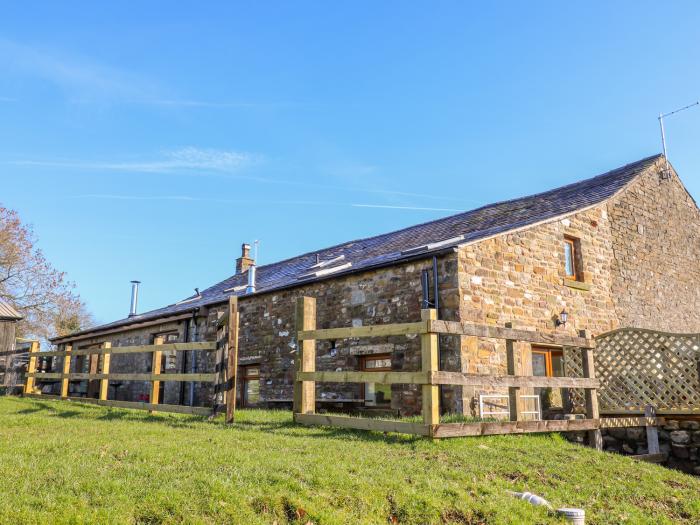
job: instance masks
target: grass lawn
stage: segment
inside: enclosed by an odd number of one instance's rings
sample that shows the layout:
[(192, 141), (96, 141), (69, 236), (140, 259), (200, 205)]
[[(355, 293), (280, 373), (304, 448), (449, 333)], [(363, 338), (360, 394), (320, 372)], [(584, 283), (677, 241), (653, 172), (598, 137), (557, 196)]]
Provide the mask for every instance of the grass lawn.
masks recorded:
[(227, 428), (219, 419), (210, 422), (181, 415), (160, 415), (60, 401), (48, 401), (0, 397), (0, 523), (144, 523), (325, 524), (564, 523), (545, 511), (507, 495), (506, 490), (530, 491), (549, 499), (554, 506), (584, 507), (588, 523), (700, 523), (700, 480), (660, 467), (570, 444), (557, 435), (503, 436), (436, 441), (395, 435), (326, 428), (307, 428), (294, 425), (288, 412), (241, 410), (238, 424)]

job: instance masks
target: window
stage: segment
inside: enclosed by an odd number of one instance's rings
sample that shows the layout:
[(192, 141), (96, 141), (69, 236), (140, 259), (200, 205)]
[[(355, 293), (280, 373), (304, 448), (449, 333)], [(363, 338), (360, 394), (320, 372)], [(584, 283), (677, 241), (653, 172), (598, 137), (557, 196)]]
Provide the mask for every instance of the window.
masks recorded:
[[(369, 406), (384, 407), (390, 406), (391, 402), (391, 385), (378, 383), (365, 383), (364, 388), (364, 396), (365, 404)], [(391, 371), (391, 358), (390, 354), (384, 354), (380, 355), (363, 356), (361, 359), (361, 369), (364, 371), (374, 372), (387, 371)]]
[(572, 237), (564, 237), (564, 251), (565, 273), (567, 278), (572, 280), (581, 281), (583, 280), (582, 263), (580, 244), (580, 240)]
[[(563, 351), (560, 349), (534, 346), (532, 348), (532, 362), (533, 376), (546, 377), (564, 377), (564, 364)], [(555, 388), (541, 388), (534, 388), (534, 393), (540, 397), (540, 406), (546, 409), (563, 408), (563, 397), (561, 389)]]
[(260, 401), (260, 370), (258, 365), (242, 367), (242, 387), (242, 394), (241, 399), (243, 407), (250, 407), (257, 406)]
[(539, 347), (532, 347), (532, 359), (533, 375), (543, 377), (560, 377), (564, 376), (563, 361), (563, 354), (562, 350)]

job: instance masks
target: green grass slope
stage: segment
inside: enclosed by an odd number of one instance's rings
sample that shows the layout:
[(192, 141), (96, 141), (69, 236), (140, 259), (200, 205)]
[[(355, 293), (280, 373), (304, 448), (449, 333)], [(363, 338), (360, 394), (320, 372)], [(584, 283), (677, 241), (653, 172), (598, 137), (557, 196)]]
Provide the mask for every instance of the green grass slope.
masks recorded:
[(553, 505), (585, 508), (588, 523), (700, 523), (700, 480), (656, 466), (570, 444), (557, 435), (502, 436), (434, 441), (403, 436), (326, 428), (307, 428), (294, 425), (288, 412), (241, 410), (238, 424), (226, 428), (220, 419), (209, 422), (180, 415), (158, 415), (59, 401), (0, 398), (0, 523), (124, 523), (331, 524), (562, 523), (561, 519), (506, 494), (507, 490), (530, 491), (549, 499)]

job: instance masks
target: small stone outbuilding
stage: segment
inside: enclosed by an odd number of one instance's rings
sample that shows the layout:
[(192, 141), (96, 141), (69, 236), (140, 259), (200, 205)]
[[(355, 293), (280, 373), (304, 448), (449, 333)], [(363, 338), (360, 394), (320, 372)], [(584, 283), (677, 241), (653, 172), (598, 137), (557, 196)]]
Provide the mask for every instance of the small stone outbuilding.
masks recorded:
[[(594, 335), (625, 326), (684, 332), (700, 331), (700, 211), (674, 170), (658, 154), (583, 181), (539, 194), (498, 203), (379, 236), (348, 242), (256, 268), (254, 290), (248, 287), (253, 261), (245, 244), (233, 276), (175, 304), (53, 340), (56, 345), (79, 348), (110, 341), (113, 346), (152, 343), (155, 337), (164, 337), (166, 342), (214, 340), (217, 321), (223, 315), (229, 295), (238, 295), (241, 320), (240, 341), (240, 402), (245, 406), (285, 407), (291, 405), (296, 345), (294, 326), (296, 297), (315, 296), (319, 328), (419, 321), (421, 307), (437, 305), (439, 318), (501, 325), (512, 323), (515, 328), (575, 334), (584, 329)], [(413, 337), (393, 337), (319, 343), (317, 370), (417, 370), (420, 366), (419, 341)], [(320, 408), (351, 408), (414, 414), (420, 412), (420, 388), (414, 385), (322, 385), (316, 395)], [(486, 374), (505, 374), (505, 349), (502, 342), (468, 337), (445, 337), (440, 340), (441, 369)], [(564, 349), (520, 344), (520, 364), (532, 375), (560, 375), (566, 356)], [(213, 392), (204, 385), (167, 382), (161, 402), (210, 405)], [(479, 390), (447, 386), (441, 392), (443, 410), (478, 415)], [(187, 351), (164, 359), (164, 373), (200, 371), (212, 365), (206, 356)], [(149, 383), (111, 384), (109, 398), (122, 400), (147, 400)], [(113, 355), (111, 372), (148, 370), (147, 356)], [(74, 383), (71, 395), (93, 395), (85, 381)], [(74, 369), (87, 369), (87, 361), (75, 359)], [(563, 311), (569, 315), (566, 324), (560, 324)]]

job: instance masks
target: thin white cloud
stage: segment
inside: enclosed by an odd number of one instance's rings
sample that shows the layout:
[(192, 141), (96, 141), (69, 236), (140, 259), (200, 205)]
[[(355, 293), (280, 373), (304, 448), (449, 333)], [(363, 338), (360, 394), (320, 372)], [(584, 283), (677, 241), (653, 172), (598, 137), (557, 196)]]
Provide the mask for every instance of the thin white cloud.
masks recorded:
[[(85, 170), (159, 174), (172, 173), (188, 176), (220, 176), (264, 184), (305, 188), (313, 190), (326, 190), (345, 193), (360, 193), (376, 195), (466, 203), (475, 201), (457, 196), (444, 196), (390, 189), (362, 186), (344, 186), (321, 184), (316, 182), (293, 180), (253, 175), (249, 173), (241, 173), (242, 170), (264, 160), (262, 156), (244, 152), (192, 147), (187, 147), (167, 152), (158, 159), (135, 161), (104, 161), (58, 160), (14, 160), (6, 163), (18, 166), (31, 166)], [(461, 211), (450, 208), (438, 208), (424, 207), (430, 211)], [(358, 204), (355, 207), (380, 207), (380, 205)]]
[[(147, 173), (164, 173), (181, 171), (198, 176), (214, 173), (229, 173), (263, 160), (261, 156), (244, 152), (186, 147), (177, 150), (166, 152), (161, 159), (138, 161), (100, 161), (62, 160), (22, 160), (8, 161), (9, 164), (21, 166), (36, 166), (43, 167)], [(235, 174), (236, 178), (267, 184), (283, 185), (346, 192), (354, 192), (405, 197), (460, 201), (463, 199), (410, 192), (362, 187), (348, 187), (249, 175)]]
[(374, 208), (387, 209), (406, 210), (429, 211), (436, 211), (457, 212), (465, 211), (461, 209), (443, 208), (428, 207), (410, 206), (384, 205), (378, 204), (351, 204), (352, 207), (363, 208)]
[(215, 101), (192, 99), (159, 99), (148, 99), (137, 101), (132, 101), (132, 103), (139, 104), (147, 104), (159, 106), (182, 107), (198, 108), (239, 109), (272, 108), (297, 106), (300, 104), (277, 102), (239, 102)]
[(153, 100), (144, 101), (151, 104), (165, 106), (188, 107), (219, 108), (248, 108), (255, 107), (257, 104), (249, 103), (221, 102), (215, 102), (199, 100), (183, 99), (153, 99)]
[(233, 151), (226, 151), (211, 149), (201, 149), (193, 147), (187, 147), (170, 153), (170, 164), (177, 168), (188, 168), (220, 170), (224, 171), (241, 167), (242, 165), (252, 161), (253, 157), (250, 154)]
[(132, 195), (110, 194), (83, 194), (79, 195), (69, 196), (69, 198), (88, 199), (124, 200), (129, 201), (201, 201), (202, 199), (186, 196), (168, 195), (160, 196), (144, 196)]
[(155, 97), (157, 90), (155, 84), (144, 77), (81, 57), (63, 54), (55, 50), (29, 46), (5, 39), (0, 39), (0, 62), (4, 67), (4, 73), (16, 72), (52, 83), (68, 93), (86, 98), (102, 99), (113, 97)]
[[(70, 103), (77, 104), (91, 104), (97, 102), (112, 102), (180, 108), (263, 108), (290, 105), (281, 103), (226, 101), (204, 100), (177, 95), (170, 86), (166, 86), (149, 76), (113, 66), (72, 52), (59, 50), (54, 46), (29, 45), (11, 40), (0, 38), (0, 64), (4, 74), (17, 74), (37, 79), (51, 84), (63, 91)], [(15, 100), (0, 96), (0, 102), (9, 102)]]
[(460, 212), (465, 210), (459, 209), (413, 206), (400, 206), (394, 205), (372, 204), (343, 203), (326, 201), (274, 200), (257, 201), (211, 198), (202, 198), (179, 195), (155, 195), (149, 196), (114, 194), (82, 194), (80, 195), (75, 195), (69, 198), (86, 199), (123, 200), (128, 201), (172, 201), (195, 202), (224, 203), (236, 203), (240, 205), (245, 205), (245, 204), (257, 206), (268, 204), (269, 205), (299, 205), (336, 206), (342, 206), (358, 208), (369, 208), (403, 210), (422, 211), (431, 211)]
[(80, 169), (150, 173), (163, 173), (181, 171), (201, 170), (227, 172), (235, 171), (260, 159), (260, 157), (243, 152), (187, 147), (165, 153), (162, 159), (142, 161), (125, 161), (119, 162), (59, 160), (24, 160), (10, 161), (12, 165), (50, 167)]

